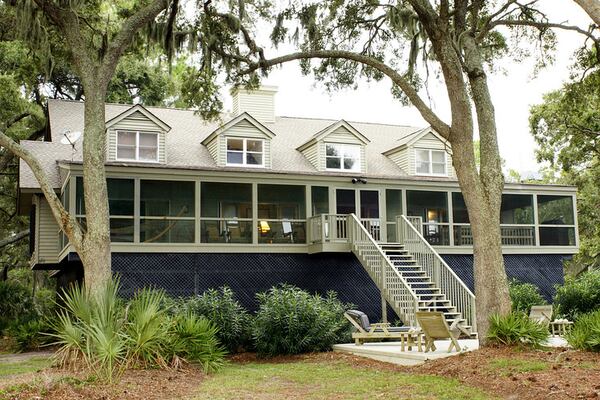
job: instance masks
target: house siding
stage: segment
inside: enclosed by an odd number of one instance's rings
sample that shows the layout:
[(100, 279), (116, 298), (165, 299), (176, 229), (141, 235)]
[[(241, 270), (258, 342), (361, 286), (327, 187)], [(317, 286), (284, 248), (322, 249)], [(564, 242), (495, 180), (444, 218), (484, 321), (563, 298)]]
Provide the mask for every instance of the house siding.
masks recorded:
[(321, 170), (320, 162), (319, 149), (320, 145), (319, 143), (315, 143), (310, 146), (306, 148), (302, 151), (302, 153), (306, 158), (317, 170)]
[(246, 112), (258, 120), (263, 123), (271, 123), (275, 122), (275, 112), (274, 97), (275, 93), (271, 91), (254, 91), (250, 92), (245, 90), (239, 90), (233, 96), (233, 114), (236, 116)]
[(37, 261), (41, 264), (49, 264), (56, 263), (58, 259), (59, 245), (59, 228), (47, 202), (44, 197), (39, 197), (37, 201), (37, 206), (36, 208), (38, 216), (36, 227), (36, 251)]
[(159, 163), (166, 163), (166, 152), (165, 150), (166, 134), (159, 126), (140, 112), (136, 110), (136, 112), (116, 123), (108, 130), (107, 159), (110, 161), (116, 161), (117, 140), (116, 135), (117, 130), (126, 130), (141, 131), (158, 132), (159, 136), (158, 139)]

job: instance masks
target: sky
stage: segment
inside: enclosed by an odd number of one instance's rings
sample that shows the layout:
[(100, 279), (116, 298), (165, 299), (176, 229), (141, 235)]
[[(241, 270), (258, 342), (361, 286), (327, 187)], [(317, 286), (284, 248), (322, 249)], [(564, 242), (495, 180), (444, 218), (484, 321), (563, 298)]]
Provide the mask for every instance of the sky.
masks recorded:
[[(504, 62), (505, 71), (488, 75), (489, 85), (495, 107), (501, 156), (507, 161), (505, 167), (520, 171), (523, 177), (531, 176), (540, 167), (535, 159), (535, 144), (529, 130), (528, 121), (530, 106), (541, 102), (544, 93), (560, 88), (568, 76), (574, 50), (583, 43), (583, 36), (573, 32), (560, 31), (557, 36), (558, 42), (555, 54), (556, 62), (534, 76), (533, 60), (520, 63)], [(378, 82), (361, 82), (357, 90), (346, 90), (328, 93), (309, 76), (302, 77), (298, 63), (289, 63), (272, 72), (262, 84), (279, 86), (276, 98), (276, 114), (280, 116), (291, 116), (340, 119), (351, 121), (386, 123), (423, 127), (427, 125), (414, 108), (402, 106), (390, 93), (391, 84), (388, 79)], [(592, 20), (571, 0), (541, 0), (542, 8), (553, 22), (567, 22), (572, 25), (587, 27)], [(445, 97), (445, 89), (442, 82), (431, 82), (432, 106), (442, 116), (449, 115)]]

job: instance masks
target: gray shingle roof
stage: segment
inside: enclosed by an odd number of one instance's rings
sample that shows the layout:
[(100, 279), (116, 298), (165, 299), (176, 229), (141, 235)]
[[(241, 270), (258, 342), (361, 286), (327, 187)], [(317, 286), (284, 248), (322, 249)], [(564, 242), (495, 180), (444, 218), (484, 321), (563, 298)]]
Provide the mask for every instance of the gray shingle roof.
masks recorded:
[[(206, 169), (216, 169), (217, 165), (202, 141), (223, 123), (227, 122), (232, 116), (224, 114), (221, 122), (206, 122), (192, 110), (188, 110), (154, 107), (145, 108), (172, 128), (166, 135), (166, 164), (160, 167)], [(276, 117), (275, 122), (263, 124), (277, 135), (272, 140), (272, 167), (269, 172), (312, 174), (341, 175), (334, 172), (317, 172), (313, 165), (296, 149), (315, 135), (336, 121), (328, 119), (314, 119), (290, 117)], [(61, 144), (60, 140), (66, 130), (75, 131), (83, 131), (84, 123), (83, 118), (84, 106), (82, 102), (50, 100), (48, 104), (52, 142), (21, 142), (25, 147), (40, 159), (57, 188), (60, 184), (56, 162), (66, 160), (81, 162), (81, 140), (78, 141), (74, 153), (70, 145)], [(421, 129), (416, 127), (356, 122), (351, 122), (352, 126), (371, 141), (366, 146), (367, 177), (407, 177), (406, 173), (382, 153), (398, 145), (400, 140)], [(21, 162), (20, 187), (25, 188), (34, 188), (38, 186), (29, 168)], [(127, 110), (132, 105), (106, 104), (106, 120), (110, 120)], [(230, 168), (235, 171), (240, 168)]]

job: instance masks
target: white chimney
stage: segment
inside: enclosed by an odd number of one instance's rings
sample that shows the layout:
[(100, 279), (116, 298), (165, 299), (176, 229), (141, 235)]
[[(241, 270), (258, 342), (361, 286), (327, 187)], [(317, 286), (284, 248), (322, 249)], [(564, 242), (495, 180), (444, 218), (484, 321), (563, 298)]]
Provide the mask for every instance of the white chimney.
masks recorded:
[(277, 92), (277, 86), (262, 86), (255, 90), (249, 91), (242, 87), (234, 87), (231, 92), (233, 103), (233, 114), (236, 116), (246, 112), (258, 120), (263, 123), (275, 123), (275, 95)]

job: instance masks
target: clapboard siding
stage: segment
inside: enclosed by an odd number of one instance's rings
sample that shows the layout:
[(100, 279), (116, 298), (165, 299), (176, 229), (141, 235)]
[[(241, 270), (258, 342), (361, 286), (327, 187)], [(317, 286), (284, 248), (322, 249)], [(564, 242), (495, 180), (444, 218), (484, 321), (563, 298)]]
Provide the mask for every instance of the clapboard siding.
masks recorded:
[(319, 163), (320, 159), (319, 154), (319, 143), (314, 143), (314, 144), (306, 148), (302, 151), (303, 154), (310, 163), (318, 170), (320, 169)]
[(138, 111), (124, 118), (110, 127), (112, 128), (108, 130), (107, 159), (110, 161), (116, 161), (117, 141), (117, 136), (116, 132), (119, 130), (144, 131), (149, 132), (157, 132), (159, 136), (158, 139), (158, 153), (160, 163), (166, 163), (166, 152), (165, 150), (166, 134), (157, 124)]
[(59, 228), (48, 204), (44, 197), (40, 197), (38, 200), (38, 205), (36, 209), (39, 215), (36, 226), (36, 250), (38, 262), (42, 264), (49, 264), (58, 262), (59, 242)]
[(404, 149), (389, 155), (389, 158), (399, 166), (402, 170), (408, 174), (410, 174), (410, 167), (409, 152), (407, 148)]
[(327, 142), (337, 143), (354, 144), (362, 144), (361, 140), (353, 134), (345, 127), (341, 126), (329, 134), (324, 140)]
[(259, 90), (250, 92), (245, 90), (239, 90), (233, 94), (233, 115), (239, 115), (246, 112), (258, 120), (263, 123), (274, 123), (275, 119), (274, 98), (275, 92), (271, 91), (263, 91)]

